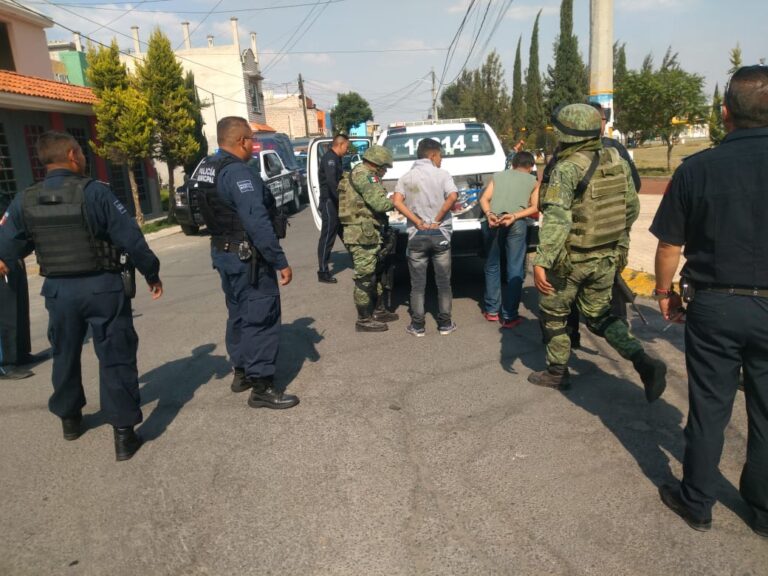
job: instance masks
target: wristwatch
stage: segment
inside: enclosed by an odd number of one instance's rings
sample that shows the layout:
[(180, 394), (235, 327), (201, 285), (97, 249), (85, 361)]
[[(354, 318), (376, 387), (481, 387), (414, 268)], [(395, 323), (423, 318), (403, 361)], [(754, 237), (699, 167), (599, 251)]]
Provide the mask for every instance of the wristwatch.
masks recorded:
[(666, 289), (662, 289), (654, 288), (652, 294), (653, 299), (657, 301), (670, 298), (675, 293), (673, 288)]

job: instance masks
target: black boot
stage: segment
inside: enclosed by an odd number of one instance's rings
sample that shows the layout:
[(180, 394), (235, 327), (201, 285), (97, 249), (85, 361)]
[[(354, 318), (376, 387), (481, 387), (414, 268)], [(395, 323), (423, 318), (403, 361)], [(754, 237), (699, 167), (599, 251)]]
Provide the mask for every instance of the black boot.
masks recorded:
[(378, 295), (376, 305), (373, 312), (373, 319), (378, 322), (384, 322), (384, 323), (397, 321), (399, 318), (398, 314), (387, 310), (384, 303), (384, 298)]
[(536, 385), (561, 390), (565, 390), (570, 387), (569, 378), (569, 372), (567, 366), (563, 365), (555, 365), (553, 364), (543, 371), (535, 372), (529, 374), (528, 381)]
[(18, 380), (27, 378), (33, 376), (35, 373), (30, 370), (13, 365), (2, 365), (0, 368), (0, 380)]
[(123, 427), (118, 427), (114, 426), (114, 433), (116, 461), (124, 461), (130, 459), (139, 449), (142, 444), (142, 438), (135, 433), (133, 426)]
[(339, 281), (331, 275), (330, 271), (318, 271), (317, 273), (318, 281), (322, 283), (336, 284)]
[(246, 378), (251, 384), (252, 389), (251, 394), (248, 400), (248, 405), (253, 408), (258, 408), (263, 407), (273, 409), (287, 409), (295, 406), (300, 402), (297, 396), (276, 391), (271, 378)]
[(376, 320), (369, 316), (368, 318), (359, 317), (356, 323), (356, 332), (381, 332), (389, 330), (387, 324)]
[(645, 395), (648, 402), (651, 403), (658, 399), (663, 393), (666, 387), (666, 375), (667, 367), (661, 360), (651, 357), (642, 350), (632, 357), (633, 366), (640, 376), (645, 388)]
[(70, 417), (62, 418), (63, 439), (70, 441), (78, 439), (82, 433), (81, 429), (82, 413), (80, 412)]
[(231, 385), (231, 390), (236, 393), (239, 393), (251, 389), (251, 384), (246, 380), (244, 368), (234, 368), (234, 374), (233, 379)]

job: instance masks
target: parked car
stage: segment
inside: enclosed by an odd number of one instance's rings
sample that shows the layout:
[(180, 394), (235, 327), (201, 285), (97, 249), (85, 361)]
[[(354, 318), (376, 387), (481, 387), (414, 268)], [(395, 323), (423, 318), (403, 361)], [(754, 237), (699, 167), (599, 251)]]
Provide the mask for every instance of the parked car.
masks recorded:
[[(294, 176), (295, 171), (291, 171), (286, 168), (277, 152), (273, 150), (264, 150), (255, 153), (248, 162), (248, 166), (261, 176), (265, 186), (265, 190), (272, 194), (278, 207), (284, 207), (290, 214), (299, 210), (298, 185)], [(204, 223), (194, 191), (189, 184), (193, 181), (200, 164), (193, 173), (192, 179), (177, 189), (175, 195), (175, 214), (184, 234), (189, 235), (197, 234)]]
[(286, 169), (290, 171), (299, 193), (299, 204), (308, 202), (306, 195), (305, 173), (302, 174), (301, 167), (296, 159), (293, 146), (288, 136), (284, 133), (266, 132), (254, 132), (253, 149), (255, 153), (264, 150), (273, 150), (279, 155)]

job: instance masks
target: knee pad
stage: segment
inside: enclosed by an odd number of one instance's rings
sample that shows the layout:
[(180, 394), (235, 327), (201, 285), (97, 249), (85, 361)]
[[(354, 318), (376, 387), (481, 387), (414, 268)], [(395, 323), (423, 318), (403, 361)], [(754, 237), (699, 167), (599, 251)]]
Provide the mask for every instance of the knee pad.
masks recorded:
[[(568, 333), (567, 327), (565, 326), (566, 318), (551, 315), (543, 311), (540, 311), (539, 321), (542, 333), (543, 344), (546, 346), (554, 337)], [(555, 328), (551, 327), (551, 323), (563, 323), (563, 327)]]
[(354, 280), (356, 288), (366, 293), (371, 294), (375, 292), (375, 274), (368, 274)]
[(597, 318), (586, 318), (586, 323), (589, 330), (597, 336), (603, 337), (610, 326), (616, 322), (622, 322), (622, 320), (608, 311)]

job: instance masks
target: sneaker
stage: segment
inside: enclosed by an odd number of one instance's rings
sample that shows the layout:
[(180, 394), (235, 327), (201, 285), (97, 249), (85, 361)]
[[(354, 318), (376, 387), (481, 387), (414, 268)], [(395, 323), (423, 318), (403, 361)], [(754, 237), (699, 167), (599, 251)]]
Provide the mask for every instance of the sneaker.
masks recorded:
[(406, 332), (416, 337), (421, 337), (425, 336), (425, 327), (417, 327), (410, 323), (406, 328)]
[(486, 320), (490, 322), (498, 322), (500, 318), (498, 313), (495, 313), (483, 312), (483, 315)]
[(504, 329), (512, 329), (520, 325), (523, 321), (522, 317), (518, 317), (514, 319), (503, 319), (501, 327)]
[(438, 332), (439, 330), (440, 335), (448, 335), (455, 331), (457, 328), (455, 322), (451, 322), (450, 324), (438, 327)]

